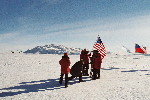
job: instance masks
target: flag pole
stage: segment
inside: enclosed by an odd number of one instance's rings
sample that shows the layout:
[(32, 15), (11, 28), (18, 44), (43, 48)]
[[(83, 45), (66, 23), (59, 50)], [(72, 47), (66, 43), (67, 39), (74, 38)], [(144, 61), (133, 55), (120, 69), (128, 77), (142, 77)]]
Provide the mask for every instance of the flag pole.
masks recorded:
[[(94, 46), (93, 46), (91, 50), (92, 53), (94, 47)], [(98, 34), (98, 37), (97, 38), (100, 36)], [(95, 43), (96, 43), (95, 41), (94, 45)], [(96, 40), (97, 40), (98, 39), (96, 39)]]
[(135, 54), (136, 52), (136, 42), (135, 44)]

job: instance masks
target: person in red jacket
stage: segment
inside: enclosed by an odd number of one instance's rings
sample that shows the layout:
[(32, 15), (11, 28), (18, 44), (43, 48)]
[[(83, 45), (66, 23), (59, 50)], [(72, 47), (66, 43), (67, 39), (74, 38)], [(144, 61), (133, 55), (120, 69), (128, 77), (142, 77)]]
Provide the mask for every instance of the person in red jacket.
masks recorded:
[(93, 70), (92, 68), (93, 72), (93, 79), (92, 77), (93, 80), (98, 79), (100, 79), (100, 72), (102, 60), (101, 58), (101, 54), (97, 52), (99, 51), (95, 50), (93, 51), (93, 55), (91, 59), (92, 59), (92, 66)]
[(82, 49), (80, 56), (80, 61), (82, 58), (84, 63), (83, 66), (83, 74), (82, 72), (83, 76), (88, 76), (89, 74), (88, 75), (89, 63), (89, 57), (92, 55), (87, 53), (90, 51), (86, 51), (86, 49), (84, 49), (83, 51)]
[(65, 87), (68, 87), (68, 75), (70, 71), (70, 67), (69, 69), (70, 64), (70, 60), (67, 53), (64, 53), (64, 57), (63, 55), (62, 58), (59, 62), (59, 63), (61, 66), (61, 72), (60, 79), (59, 83), (62, 84), (64, 73), (65, 75)]

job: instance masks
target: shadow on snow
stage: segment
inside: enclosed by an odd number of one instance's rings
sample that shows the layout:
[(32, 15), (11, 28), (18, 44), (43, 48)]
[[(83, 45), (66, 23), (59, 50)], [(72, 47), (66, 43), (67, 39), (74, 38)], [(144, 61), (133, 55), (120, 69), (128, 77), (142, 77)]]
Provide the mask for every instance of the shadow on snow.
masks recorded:
[(146, 75), (150, 75), (150, 74), (144, 74)]
[(139, 55), (150, 56), (150, 54), (142, 54), (138, 53), (133, 55)]
[[(11, 87), (0, 89), (1, 90), (5, 91), (7, 92), (2, 92), (0, 93), (0, 97), (12, 96), (17, 95), (24, 93), (36, 92), (40, 91), (53, 90), (58, 89), (65, 88), (64, 84), (63, 86), (64, 82), (61, 86), (59, 83), (59, 78), (55, 79), (51, 79), (43, 80), (36, 81), (26, 82), (18, 83), (20, 84), (12, 87)], [(78, 80), (78, 78), (77, 78), (73, 79), (74, 80), (68, 82), (68, 85), (72, 85), (78, 83), (79, 83)], [(90, 77), (86, 76), (88, 77), (83, 77), (84, 82), (88, 81), (92, 81), (89, 79), (88, 78)]]
[[(131, 72), (144, 71), (150, 71), (150, 70), (128, 70), (126, 71), (120, 71), (123, 72)], [(119, 68), (116, 68), (112, 67), (110, 68), (106, 69), (108, 68), (100, 68), (103, 70), (110, 70), (117, 69), (121, 69)], [(146, 75), (150, 75), (150, 74), (144, 74)], [(122, 69), (123, 69), (125, 68), (121, 68)]]
[(110, 70), (117, 69), (121, 69), (119, 68), (110, 67), (109, 69), (103, 68), (100, 69), (105, 70)]
[(150, 71), (150, 70), (130, 70), (128, 71), (120, 71), (123, 72), (132, 72), (143, 71)]

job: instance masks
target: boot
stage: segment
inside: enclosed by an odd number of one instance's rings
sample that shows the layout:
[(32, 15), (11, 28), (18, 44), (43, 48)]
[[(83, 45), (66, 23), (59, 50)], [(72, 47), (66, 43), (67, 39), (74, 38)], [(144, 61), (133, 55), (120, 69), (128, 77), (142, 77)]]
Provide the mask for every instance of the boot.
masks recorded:
[(73, 79), (74, 78), (76, 77), (72, 75), (72, 76), (68, 78), (68, 81)]
[(65, 85), (65, 88), (69, 87), (67, 86), (69, 85)]
[(97, 79), (100, 79), (100, 68), (98, 71), (98, 75)]
[(100, 79), (100, 77), (95, 78), (98, 79)]
[(85, 82), (83, 80), (79, 80), (79, 82)]
[(93, 69), (93, 75), (92, 80), (96, 80), (97, 76), (96, 73), (96, 69)]
[(79, 77), (79, 82), (84, 82), (82, 79), (82, 73)]

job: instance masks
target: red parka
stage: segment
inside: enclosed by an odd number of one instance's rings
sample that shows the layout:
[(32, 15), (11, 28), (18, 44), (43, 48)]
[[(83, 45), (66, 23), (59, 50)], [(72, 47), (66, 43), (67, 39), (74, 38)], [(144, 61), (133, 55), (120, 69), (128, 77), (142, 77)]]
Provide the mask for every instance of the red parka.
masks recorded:
[(101, 61), (101, 56), (102, 55), (98, 54), (97, 55), (92, 57), (92, 67), (98, 69), (102, 68), (101, 67), (102, 59)]
[(70, 63), (70, 62), (69, 58), (62, 58), (59, 62), (59, 63), (61, 66), (61, 73), (66, 74), (68, 74), (70, 71), (70, 67), (69, 69)]
[(81, 54), (80, 56), (80, 60), (83, 59), (84, 63), (85, 64), (89, 64), (89, 60), (90, 54)]

